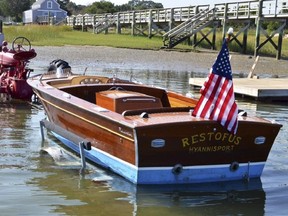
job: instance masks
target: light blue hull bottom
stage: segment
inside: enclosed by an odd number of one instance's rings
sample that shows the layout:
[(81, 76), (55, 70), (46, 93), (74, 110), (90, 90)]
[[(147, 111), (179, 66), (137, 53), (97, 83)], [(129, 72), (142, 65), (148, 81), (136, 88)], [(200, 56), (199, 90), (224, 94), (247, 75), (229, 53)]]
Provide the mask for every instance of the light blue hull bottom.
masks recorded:
[[(228, 181), (254, 178), (258, 178), (261, 176), (265, 163), (265, 162), (234, 164), (234, 169), (231, 169), (231, 164), (212, 165), (190, 166), (175, 165), (174, 167), (144, 167), (139, 168), (102, 151), (93, 147), (90, 151), (85, 150), (85, 157), (91, 161), (118, 174), (128, 180), (136, 184), (181, 184), (198, 183), (211, 182)], [(56, 138), (60, 140), (65, 146), (78, 153), (80, 152), (79, 145), (74, 143), (63, 137), (53, 132)]]

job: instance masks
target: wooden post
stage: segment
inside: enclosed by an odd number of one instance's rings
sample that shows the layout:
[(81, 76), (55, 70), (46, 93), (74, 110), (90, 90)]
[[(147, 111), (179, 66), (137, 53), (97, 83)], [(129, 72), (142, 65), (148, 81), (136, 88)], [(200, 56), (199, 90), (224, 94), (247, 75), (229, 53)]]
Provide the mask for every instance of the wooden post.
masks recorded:
[(174, 17), (174, 8), (171, 8), (170, 13), (169, 27), (169, 31), (173, 29), (174, 27), (175, 22)]
[(120, 18), (120, 14), (118, 11), (117, 15), (116, 28), (116, 32), (117, 34), (121, 34), (121, 27)]
[(149, 16), (148, 20), (149, 18), (148, 23), (148, 38), (152, 38), (152, 28), (153, 24), (152, 15), (152, 9), (150, 9), (149, 12)]
[(105, 26), (105, 32), (103, 33), (108, 34), (109, 27), (108, 26), (109, 24), (107, 24), (108, 22), (109, 23), (108, 18), (108, 16), (109, 15), (105, 14), (105, 22), (107, 23), (104, 23), (108, 25), (107, 26), (107, 29)]
[(131, 35), (134, 36), (135, 34), (135, 11), (133, 11), (132, 14), (133, 14), (132, 17), (131, 30)]
[(83, 14), (82, 19), (82, 32), (86, 31), (85, 30), (85, 16)]
[(97, 33), (96, 32), (96, 28), (95, 27), (97, 23), (96, 19), (96, 15), (94, 15), (93, 18), (93, 27), (92, 25), (93, 29), (93, 34)]
[[(248, 28), (245, 28), (243, 32), (243, 51), (242, 49), (243, 54), (246, 54), (247, 48), (247, 44), (248, 32)], [(250, 27), (250, 21), (251, 23), (250, 19), (248, 22), (248, 26)]]
[[(281, 59), (282, 46), (283, 38), (283, 31), (284, 27), (280, 30), (278, 38), (278, 48), (277, 52), (276, 57), (277, 60)], [(286, 25), (286, 21), (287, 23), (286, 19), (284, 22), (285, 22), (285, 27)]]
[(51, 25), (51, 23), (50, 19), (51, 15), (50, 11), (48, 11), (48, 17), (47, 24), (50, 25)]
[(249, 73), (247, 78), (253, 78), (253, 74), (257, 64), (259, 60), (259, 54), (256, 58), (254, 63)]
[(222, 41), (225, 39), (226, 35), (227, 31), (226, 33), (227, 25), (227, 17), (228, 7), (228, 3), (225, 3), (224, 15), (223, 20), (223, 24), (222, 22), (223, 28), (222, 37)]
[(216, 48), (216, 30), (218, 26), (218, 22), (214, 22), (213, 24), (213, 28), (212, 43), (212, 49), (215, 50)]
[(73, 27), (71, 28), (76, 29), (77, 28), (76, 23), (76, 16), (74, 16), (73, 19), (73, 24), (72, 22)]
[[(193, 45), (197, 43), (197, 33), (195, 33), (193, 37)], [(195, 11), (194, 15), (198, 14), (199, 12), (199, 6), (197, 6), (195, 7)]]
[(255, 57), (258, 56), (259, 52), (259, 48), (258, 48), (260, 43), (260, 39), (261, 23), (262, 12), (263, 6), (263, 0), (259, 0), (258, 15), (257, 19), (256, 20), (256, 31), (255, 44), (255, 48), (254, 55)]

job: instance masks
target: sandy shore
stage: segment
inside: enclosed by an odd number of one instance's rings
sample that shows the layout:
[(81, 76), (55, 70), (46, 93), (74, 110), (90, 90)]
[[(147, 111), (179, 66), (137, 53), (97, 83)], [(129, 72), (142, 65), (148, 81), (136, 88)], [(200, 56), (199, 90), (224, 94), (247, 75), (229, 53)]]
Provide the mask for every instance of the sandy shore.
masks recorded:
[[(185, 52), (158, 50), (160, 51), (128, 49), (93, 46), (70, 46), (56, 47), (50, 46), (48, 47), (34, 47), (37, 53), (37, 57), (31, 61), (36, 61), (39, 66), (39, 64), (48, 66), (51, 61), (59, 58), (68, 61), (72, 68), (82, 65), (101, 68), (114, 68), (126, 70), (134, 69), (139, 70), (147, 69), (148, 70), (167, 70), (180, 72), (184, 71), (200, 73), (208, 73), (217, 55), (218, 52), (206, 50), (197, 52)], [(262, 76), (268, 77), (277, 75), (281, 77), (288, 77), (288, 60), (276, 60), (276, 58), (270, 57), (260, 57), (259, 61), (255, 69), (254, 73), (261, 77)], [(239, 54), (237, 53), (229, 53), (232, 55), (231, 62), (233, 73), (248, 75), (255, 60), (253, 56)]]

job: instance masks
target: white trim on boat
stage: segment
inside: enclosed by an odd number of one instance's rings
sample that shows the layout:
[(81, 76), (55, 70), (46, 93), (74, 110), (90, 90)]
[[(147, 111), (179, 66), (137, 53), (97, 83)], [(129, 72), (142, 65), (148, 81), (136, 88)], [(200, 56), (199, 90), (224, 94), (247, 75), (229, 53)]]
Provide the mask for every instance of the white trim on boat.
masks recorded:
[[(187, 166), (183, 166), (183, 168), (188, 169), (211, 168), (223, 168), (228, 166), (226, 165), (230, 166), (230, 164), (218, 164), (220, 165), (214, 164), (216, 165), (203, 165)], [(172, 166), (168, 167), (141, 167), (137, 169), (139, 170), (170, 170)], [(239, 163), (239, 166), (247, 166), (249, 164), (250, 166), (257, 165), (265, 165), (265, 162), (248, 162), (246, 163)]]
[(110, 154), (106, 152), (92, 146), (92, 150), (93, 150), (107, 156), (108, 157), (109, 157), (114, 160), (118, 161), (118, 162), (130, 167), (136, 170), (138, 170), (138, 168), (134, 165), (125, 161)]

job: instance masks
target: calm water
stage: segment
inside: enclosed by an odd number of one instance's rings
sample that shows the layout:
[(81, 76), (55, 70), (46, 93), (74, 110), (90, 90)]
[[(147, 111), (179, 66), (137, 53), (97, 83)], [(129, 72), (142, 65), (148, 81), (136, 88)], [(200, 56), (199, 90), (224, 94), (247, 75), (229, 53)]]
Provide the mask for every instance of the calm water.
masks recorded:
[[(238, 100), (239, 108), (244, 109), (251, 115), (255, 115), (275, 120), (283, 125), (270, 154), (261, 178), (248, 182), (234, 182), (215, 184), (192, 185), (183, 187), (164, 186), (150, 187), (137, 187), (121, 178), (102, 169), (90, 166), (88, 167), (89, 175), (79, 176), (79, 160), (65, 152), (65, 160), (59, 160), (58, 147), (58, 142), (49, 134), (45, 136), (45, 143), (41, 141), (39, 121), (45, 117), (44, 111), (28, 104), (0, 104), (0, 211), (0, 215), (102, 215), (115, 215), (120, 216), (135, 215), (139, 216), (166, 215), (206, 215), (287, 215), (288, 183), (288, 104), (277, 104), (257, 103), (253, 101)], [(174, 90), (184, 94), (189, 93), (197, 96), (197, 93), (192, 91), (188, 83), (188, 79), (192, 74), (183, 72), (151, 71), (112, 71), (107, 69), (102, 73), (106, 75), (114, 73), (119, 77), (129, 79), (132, 73), (134, 78), (144, 83)], [(49, 148), (52, 156), (40, 151), (42, 144)], [(96, 74), (102, 74), (98, 70)]]

